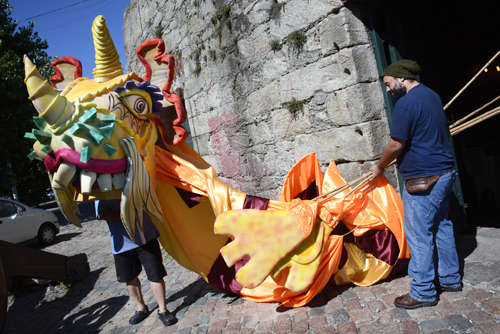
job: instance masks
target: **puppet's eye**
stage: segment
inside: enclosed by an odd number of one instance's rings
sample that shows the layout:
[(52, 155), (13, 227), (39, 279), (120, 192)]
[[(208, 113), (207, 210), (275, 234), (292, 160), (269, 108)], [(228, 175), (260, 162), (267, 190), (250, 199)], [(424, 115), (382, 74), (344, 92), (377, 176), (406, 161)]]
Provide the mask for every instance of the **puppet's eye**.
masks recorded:
[(141, 115), (144, 115), (148, 113), (149, 109), (148, 105), (146, 101), (143, 97), (140, 97), (136, 99), (133, 105), (133, 107), (134, 111)]
[(135, 94), (131, 94), (122, 97), (122, 101), (127, 104), (128, 107), (137, 117), (142, 118), (146, 118), (151, 112), (151, 106), (149, 105), (149, 101), (144, 97), (141, 95)]

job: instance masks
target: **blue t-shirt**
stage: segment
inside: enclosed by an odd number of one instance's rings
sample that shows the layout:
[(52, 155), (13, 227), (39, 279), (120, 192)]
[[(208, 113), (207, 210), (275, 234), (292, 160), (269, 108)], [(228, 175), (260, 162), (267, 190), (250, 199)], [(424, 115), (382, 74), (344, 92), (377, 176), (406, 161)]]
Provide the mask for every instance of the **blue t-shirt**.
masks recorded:
[[(144, 243), (141, 237), (141, 232), (137, 223), (135, 227), (135, 243), (130, 239), (121, 220), (115, 221), (107, 221), (108, 227), (111, 235), (112, 253), (117, 254), (136, 248), (144, 244), (153, 239), (158, 238), (160, 234), (148, 214), (144, 211), (143, 228)], [(120, 200), (101, 200), (95, 202), (96, 216), (105, 209), (120, 213)]]
[(454, 166), (454, 160), (446, 117), (440, 97), (433, 91), (422, 84), (419, 84), (411, 89), (406, 95), (399, 99), (395, 106), (390, 136), (396, 138), (406, 140), (405, 147), (397, 159), (399, 172), (405, 177), (435, 175), (443, 175), (453, 170)]

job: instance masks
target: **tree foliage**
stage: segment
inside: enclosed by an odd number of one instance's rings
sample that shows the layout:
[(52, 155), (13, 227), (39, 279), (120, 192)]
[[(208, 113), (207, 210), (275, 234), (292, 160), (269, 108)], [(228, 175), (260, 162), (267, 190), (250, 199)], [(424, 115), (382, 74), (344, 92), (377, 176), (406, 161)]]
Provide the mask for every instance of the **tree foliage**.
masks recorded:
[(31, 161), (27, 156), (32, 150), (32, 142), (24, 138), (24, 134), (34, 128), (33, 117), (38, 114), (28, 97), (27, 89), (24, 83), (24, 69), (23, 56), (27, 55), (33, 62), (42, 75), (47, 78), (51, 76), (53, 71), (50, 65), (52, 60), (45, 51), (48, 47), (47, 41), (41, 39), (34, 30), (34, 22), (29, 22), (27, 26), (19, 26), (17, 21), (11, 19), (12, 8), (7, 0), (0, 0), (0, 196), (12, 197), (12, 187), (16, 185), (20, 200), (29, 204), (37, 204), (45, 199), (46, 191), (50, 186), (45, 168), (41, 161)]

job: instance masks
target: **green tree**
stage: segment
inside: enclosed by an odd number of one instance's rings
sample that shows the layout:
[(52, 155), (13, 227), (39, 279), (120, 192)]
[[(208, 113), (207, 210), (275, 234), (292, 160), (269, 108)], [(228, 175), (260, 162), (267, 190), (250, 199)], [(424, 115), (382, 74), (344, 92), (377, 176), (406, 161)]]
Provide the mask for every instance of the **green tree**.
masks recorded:
[(0, 196), (12, 197), (12, 187), (16, 185), (20, 200), (32, 205), (37, 204), (44, 200), (46, 196), (46, 191), (50, 186), (46, 170), (41, 161), (31, 161), (27, 156), (32, 150), (32, 142), (24, 138), (24, 134), (34, 128), (33, 117), (38, 114), (28, 97), (27, 89), (24, 83), (24, 69), (23, 56), (27, 55), (33, 62), (42, 75), (47, 78), (51, 76), (53, 71), (50, 65), (52, 60), (45, 51), (48, 47), (47, 41), (41, 39), (34, 30), (34, 21), (29, 22), (27, 26), (19, 26), (17, 21), (11, 19), (12, 8), (7, 0), (0, 0)]

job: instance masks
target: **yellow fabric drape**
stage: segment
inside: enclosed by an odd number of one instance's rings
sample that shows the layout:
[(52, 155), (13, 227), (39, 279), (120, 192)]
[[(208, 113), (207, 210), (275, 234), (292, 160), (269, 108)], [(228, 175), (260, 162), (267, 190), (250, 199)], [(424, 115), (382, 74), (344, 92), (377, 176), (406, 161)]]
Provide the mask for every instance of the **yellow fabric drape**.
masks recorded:
[(379, 281), (388, 277), (393, 267), (381, 260), (377, 259), (372, 255), (361, 250), (354, 244), (349, 243), (344, 243), (344, 246), (348, 254), (348, 259), (343, 268), (335, 274), (334, 279), (335, 284), (339, 285), (343, 285), (352, 283), (361, 286), (369, 286), (374, 284)]
[(229, 237), (222, 235), (215, 235), (213, 227), (215, 217), (209, 201), (202, 202), (190, 209), (188, 208), (174, 187), (162, 181), (157, 180), (157, 187), (156, 191), (161, 204), (165, 219), (164, 224), (155, 224), (160, 232), (159, 240), (166, 251), (180, 264), (186, 268), (197, 273), (206, 280), (212, 266), (219, 255), (220, 250), (226, 243)]

